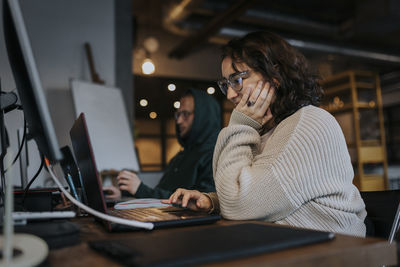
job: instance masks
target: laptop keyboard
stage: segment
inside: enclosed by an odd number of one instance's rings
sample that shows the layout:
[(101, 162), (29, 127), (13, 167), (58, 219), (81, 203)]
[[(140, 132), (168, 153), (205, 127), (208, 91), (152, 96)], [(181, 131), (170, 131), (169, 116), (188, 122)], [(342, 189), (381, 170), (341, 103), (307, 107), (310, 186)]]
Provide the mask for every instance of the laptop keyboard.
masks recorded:
[(193, 217), (193, 213), (192, 211), (174, 207), (164, 207), (160, 208), (139, 208), (133, 209), (117, 210), (113, 209), (108, 211), (109, 214), (126, 219), (131, 219), (141, 221), (160, 221), (175, 220), (184, 219), (188, 217)]

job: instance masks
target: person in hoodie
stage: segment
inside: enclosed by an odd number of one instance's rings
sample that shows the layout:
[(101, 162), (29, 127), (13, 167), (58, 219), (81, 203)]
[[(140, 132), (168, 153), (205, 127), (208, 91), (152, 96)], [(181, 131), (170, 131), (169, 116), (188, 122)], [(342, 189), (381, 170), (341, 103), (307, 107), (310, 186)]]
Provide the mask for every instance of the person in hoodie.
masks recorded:
[(180, 99), (180, 106), (175, 114), (176, 130), (178, 142), (184, 148), (172, 158), (165, 171), (158, 185), (154, 188), (149, 187), (142, 182), (138, 175), (132, 172), (124, 170), (119, 173), (117, 177), (119, 189), (109, 188), (114, 192), (106, 197), (110, 198), (117, 198), (121, 196), (121, 190), (123, 196), (132, 196), (136, 198), (150, 198), (167, 199), (178, 188), (183, 187), (201, 191), (202, 192), (215, 192), (215, 188), (212, 169), (212, 158), (215, 145), (221, 126), (221, 113), (219, 105), (213, 97), (202, 91), (193, 89), (189, 89), (184, 93)]

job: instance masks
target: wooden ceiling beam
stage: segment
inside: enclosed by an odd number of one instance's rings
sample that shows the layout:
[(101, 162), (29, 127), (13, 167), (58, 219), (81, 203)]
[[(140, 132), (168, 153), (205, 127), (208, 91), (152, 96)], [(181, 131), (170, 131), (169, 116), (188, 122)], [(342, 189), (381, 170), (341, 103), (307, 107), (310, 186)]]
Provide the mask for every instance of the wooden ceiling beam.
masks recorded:
[(223, 12), (216, 16), (205, 26), (201, 30), (195, 34), (188, 37), (170, 51), (169, 56), (170, 58), (174, 58), (181, 59), (188, 55), (192, 50), (198, 46), (203, 43), (220, 30), (220, 28), (230, 23), (242, 15), (256, 0), (239, 0), (234, 4)]

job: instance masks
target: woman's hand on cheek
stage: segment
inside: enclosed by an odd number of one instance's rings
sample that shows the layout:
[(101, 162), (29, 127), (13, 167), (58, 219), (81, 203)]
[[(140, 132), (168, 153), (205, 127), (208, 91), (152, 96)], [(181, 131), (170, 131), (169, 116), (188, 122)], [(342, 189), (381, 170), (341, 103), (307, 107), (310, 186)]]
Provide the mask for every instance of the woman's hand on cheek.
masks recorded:
[(270, 107), (271, 104), (275, 93), (275, 89), (274, 87), (270, 87), (262, 109), (266, 109), (266, 112), (265, 112), (261, 123), (263, 126), (269, 123), (270, 123), (273, 118), (273, 116)]
[(267, 81), (264, 85), (262, 81), (259, 81), (254, 89), (250, 88), (246, 88), (246, 90), (242, 97), (241, 101), (239, 103), (236, 107), (236, 110), (241, 112), (245, 114), (258, 122), (262, 125), (264, 125), (272, 119), (272, 114), (269, 108), (274, 94), (274, 89)]

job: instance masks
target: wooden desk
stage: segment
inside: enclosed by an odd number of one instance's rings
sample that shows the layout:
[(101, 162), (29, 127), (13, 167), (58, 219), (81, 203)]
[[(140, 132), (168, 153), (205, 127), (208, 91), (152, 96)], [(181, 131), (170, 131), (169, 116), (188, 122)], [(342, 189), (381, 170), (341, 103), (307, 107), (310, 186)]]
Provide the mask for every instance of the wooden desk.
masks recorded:
[[(254, 265), (271, 266), (322, 266), (326, 267), (331, 266), (372, 266), (393, 265), (397, 264), (396, 244), (390, 244), (384, 240), (373, 238), (360, 238), (343, 235), (337, 235), (335, 239), (328, 242), (259, 255), (248, 258), (212, 263), (207, 266), (250, 266)], [(156, 236), (165, 231), (179, 231), (181, 228), (173, 228), (150, 231), (143, 231), (124, 233), (107, 233), (100, 224), (94, 222), (92, 218), (80, 218), (73, 221), (81, 226), (81, 236), (82, 242), (74, 246), (50, 251), (49, 260), (50, 265), (59, 267), (64, 266), (100, 266), (121, 266), (108, 258), (102, 256), (89, 248), (86, 241), (123, 238), (128, 235), (135, 236), (147, 235)], [(216, 225), (229, 225), (243, 222), (223, 221), (219, 221)], [(211, 225), (197, 226), (185, 227), (186, 229), (213, 226)]]

